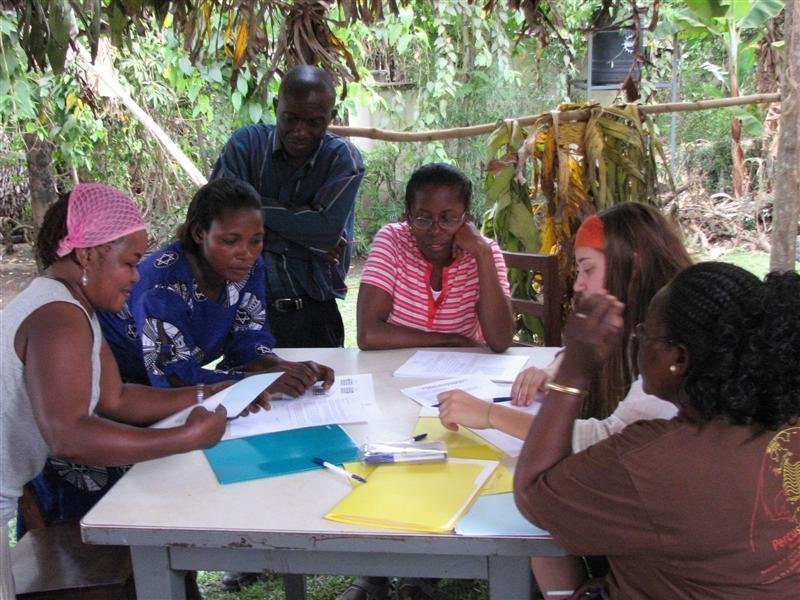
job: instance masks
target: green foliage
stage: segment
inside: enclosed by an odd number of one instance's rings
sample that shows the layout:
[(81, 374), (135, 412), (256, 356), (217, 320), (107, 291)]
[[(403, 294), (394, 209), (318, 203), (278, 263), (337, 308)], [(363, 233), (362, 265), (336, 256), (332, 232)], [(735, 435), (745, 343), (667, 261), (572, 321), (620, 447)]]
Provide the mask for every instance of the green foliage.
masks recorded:
[[(553, 45), (542, 52), (534, 42), (524, 38), (516, 45), (514, 39), (523, 24), (519, 13), (499, 10), (484, 14), (480, 5), (449, 0), (432, 4), (418, 1), (400, 9), (399, 15), (359, 32), (358, 52), (363, 60), (382, 73), (387, 70), (392, 81), (414, 86), (409, 88), (381, 88), (381, 101), (372, 104), (374, 109), (381, 108), (386, 117), (388, 128), (423, 130), (455, 127), (493, 121), (513, 116), (542, 112), (566, 98), (566, 77), (562, 70), (562, 50)], [(463, 170), (474, 183), (473, 216), (484, 212), (485, 138), (464, 138), (425, 143), (401, 144), (378, 143), (376, 149), (365, 154), (367, 173), (362, 188), (357, 226), (357, 250), (363, 253), (379, 226), (401, 215), (405, 182), (416, 167), (429, 162), (451, 163)], [(350, 85), (351, 92), (359, 86)]]
[[(198, 581), (203, 598), (207, 600), (279, 600), (285, 598), (282, 575), (271, 575), (242, 591), (233, 593), (220, 591), (218, 587), (222, 576), (221, 572), (202, 572), (198, 573)], [(489, 596), (486, 581), (441, 579), (436, 584), (436, 598), (443, 600), (486, 600)], [(354, 578), (339, 576), (306, 576), (307, 593), (309, 600), (333, 600), (345, 591)]]
[(364, 256), (368, 253), (370, 245), (375, 234), (384, 224), (401, 220), (404, 210), (404, 198), (405, 182), (402, 178), (403, 172), (400, 162), (400, 145), (392, 143), (380, 144), (377, 149), (364, 153), (366, 171), (360, 190), (360, 199), (357, 209), (354, 252), (358, 255)]
[[(670, 13), (670, 19), (680, 33), (690, 55), (695, 47), (700, 46), (703, 53), (717, 54), (715, 59), (705, 59), (700, 65), (712, 78), (712, 82), (706, 82), (701, 88), (706, 96), (721, 97), (730, 95), (732, 89), (737, 89), (740, 95), (751, 93), (750, 89), (754, 83), (757, 45), (763, 36), (765, 24), (784, 10), (785, 0), (688, 0), (684, 9)], [(729, 114), (742, 120), (744, 133), (751, 137), (759, 137), (763, 132), (764, 111), (754, 106), (732, 108)], [(724, 50), (724, 54), (720, 55), (719, 49)]]

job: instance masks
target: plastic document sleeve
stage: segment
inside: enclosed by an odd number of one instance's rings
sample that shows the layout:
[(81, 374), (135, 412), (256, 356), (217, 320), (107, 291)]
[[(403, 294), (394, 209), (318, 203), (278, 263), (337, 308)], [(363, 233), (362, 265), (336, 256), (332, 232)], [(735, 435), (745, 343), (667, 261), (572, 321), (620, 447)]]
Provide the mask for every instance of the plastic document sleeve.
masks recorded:
[(339, 522), (392, 529), (422, 532), (443, 533), (453, 531), (456, 523), (469, 508), (497, 466), (499, 462), (470, 459), (451, 459), (444, 463), (420, 464), (392, 464), (380, 465), (371, 472), (367, 483), (356, 487), (326, 515), (327, 519)]

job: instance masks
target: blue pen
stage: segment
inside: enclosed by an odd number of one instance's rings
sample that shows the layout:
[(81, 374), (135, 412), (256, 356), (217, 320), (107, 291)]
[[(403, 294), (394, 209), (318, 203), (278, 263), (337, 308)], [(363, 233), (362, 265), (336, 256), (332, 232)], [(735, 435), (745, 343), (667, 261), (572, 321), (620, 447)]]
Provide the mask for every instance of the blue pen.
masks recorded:
[(316, 464), (325, 468), (326, 469), (341, 475), (355, 480), (361, 483), (367, 483), (366, 479), (356, 474), (350, 472), (341, 467), (335, 465), (318, 457), (315, 457), (311, 460)]
[(417, 442), (422, 440), (426, 438), (428, 435), (427, 433), (422, 433), (415, 435), (406, 439), (405, 441), (408, 442)]

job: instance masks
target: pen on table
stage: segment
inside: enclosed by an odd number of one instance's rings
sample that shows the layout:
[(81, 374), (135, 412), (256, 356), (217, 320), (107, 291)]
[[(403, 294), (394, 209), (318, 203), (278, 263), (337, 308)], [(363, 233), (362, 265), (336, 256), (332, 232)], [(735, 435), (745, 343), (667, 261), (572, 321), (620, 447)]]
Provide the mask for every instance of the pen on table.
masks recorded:
[(422, 440), (426, 438), (428, 435), (427, 433), (421, 433), (410, 437), (403, 441), (406, 442), (417, 442)]
[(337, 466), (322, 459), (318, 457), (314, 457), (313, 460), (314, 463), (323, 467), (326, 469), (339, 474), (348, 478), (350, 478), (362, 483), (366, 483), (368, 481), (366, 479), (356, 474), (350, 472), (341, 467)]

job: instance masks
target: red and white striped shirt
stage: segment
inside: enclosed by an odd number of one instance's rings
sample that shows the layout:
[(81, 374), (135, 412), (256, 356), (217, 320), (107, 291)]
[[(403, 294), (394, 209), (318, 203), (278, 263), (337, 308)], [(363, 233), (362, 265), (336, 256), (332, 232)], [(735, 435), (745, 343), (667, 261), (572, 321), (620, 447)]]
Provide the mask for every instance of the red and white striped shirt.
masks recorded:
[[(441, 294), (435, 300), (429, 283), (433, 265), (426, 260), (419, 248), (407, 222), (387, 224), (376, 234), (360, 282), (375, 286), (387, 292), (392, 298), (392, 306), (387, 323), (418, 330), (460, 334), (471, 339), (483, 341), (477, 310), (480, 294), (477, 260), (470, 254), (464, 253), (450, 265), (443, 269)], [(510, 295), (505, 263), (500, 249), (495, 241), (485, 238), (491, 247), (499, 280), (505, 296)]]

